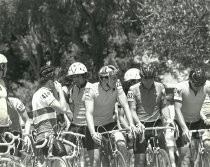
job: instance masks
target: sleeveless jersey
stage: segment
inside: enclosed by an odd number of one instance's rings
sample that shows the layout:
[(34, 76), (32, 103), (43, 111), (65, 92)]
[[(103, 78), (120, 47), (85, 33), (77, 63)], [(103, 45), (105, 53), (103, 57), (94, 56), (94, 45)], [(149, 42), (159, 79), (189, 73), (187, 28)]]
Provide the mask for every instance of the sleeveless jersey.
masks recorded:
[(165, 90), (163, 84), (158, 82), (154, 82), (153, 86), (149, 89), (145, 88), (141, 82), (130, 87), (129, 92), (128, 90), (127, 99), (129, 103), (131, 103), (136, 106), (136, 112), (138, 117), (140, 121), (147, 122), (153, 122), (160, 118), (161, 109), (167, 106), (167, 103), (165, 97)]
[(93, 115), (94, 125), (97, 126), (101, 125), (105, 125), (109, 123), (114, 122), (113, 117), (113, 115), (115, 107), (115, 103), (117, 102), (117, 98), (123, 94), (125, 94), (122, 88), (120, 81), (118, 80), (116, 84), (116, 88), (114, 89), (110, 89), (107, 91), (104, 90), (101, 86), (99, 82), (92, 84), (92, 87), (85, 90), (84, 97), (84, 101), (93, 101), (94, 103), (94, 108)]
[(33, 120), (35, 128), (36, 129), (38, 134), (37, 137), (37, 141), (42, 140), (43, 140), (45, 136), (45, 132), (47, 132), (51, 131), (56, 124), (56, 120), (57, 118), (56, 113), (54, 109), (50, 107), (51, 103), (55, 100), (56, 100), (53, 94), (50, 89), (45, 87), (42, 87), (36, 91), (33, 96), (32, 101)]
[(8, 125), (9, 123), (9, 116), (7, 110), (7, 104), (6, 100), (7, 96), (7, 93), (4, 82), (1, 78), (0, 80), (0, 123), (1, 127), (3, 125)]
[(182, 107), (181, 110), (184, 118), (186, 122), (195, 122), (199, 120), (200, 118), (200, 111), (205, 98), (208, 91), (209, 93), (210, 89), (210, 83), (208, 80), (206, 83), (196, 94), (194, 92), (190, 86), (189, 81), (185, 81), (178, 84), (174, 91), (174, 98), (175, 102), (179, 102), (182, 103)]
[(78, 88), (75, 84), (73, 87), (70, 91), (70, 97), (69, 102), (73, 107), (73, 123), (77, 125), (83, 126), (86, 125), (86, 114), (85, 105), (83, 99), (84, 94), (85, 90), (86, 89), (92, 88), (91, 87), (92, 83), (87, 82), (84, 88)]

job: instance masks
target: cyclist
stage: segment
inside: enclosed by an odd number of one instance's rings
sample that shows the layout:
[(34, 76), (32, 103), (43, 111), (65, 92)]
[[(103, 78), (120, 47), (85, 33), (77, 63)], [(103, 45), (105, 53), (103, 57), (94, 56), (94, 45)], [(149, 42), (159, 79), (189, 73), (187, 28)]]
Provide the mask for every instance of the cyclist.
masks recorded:
[[(178, 152), (176, 146), (175, 140), (176, 140), (178, 136), (178, 132), (177, 129), (175, 131), (170, 129), (167, 129), (165, 133), (166, 147), (167, 145), (168, 152), (172, 167), (176, 167), (175, 152), (178, 158)], [(175, 119), (174, 99), (174, 91), (175, 85), (173, 84), (164, 84), (166, 93), (167, 105), (170, 111), (168, 114), (169, 122), (164, 122), (165, 125), (171, 126), (177, 128), (177, 125), (176, 125), (174, 121)]]
[[(210, 129), (210, 94), (207, 94), (206, 96), (200, 112), (201, 119), (204, 121), (205, 127), (206, 129)], [(204, 132), (202, 136), (202, 140), (205, 148), (206, 148), (209, 153), (210, 149), (210, 131), (208, 130)], [(210, 159), (210, 155), (208, 154), (209, 155), (209, 159)]]
[[(165, 94), (165, 90), (163, 84), (158, 82), (154, 81), (156, 75), (156, 71), (155, 67), (151, 64), (145, 64), (140, 68), (140, 72), (141, 82), (138, 83), (130, 87), (130, 88), (127, 95), (128, 102), (133, 116), (134, 121), (137, 126), (142, 123), (143, 123), (145, 127), (149, 127), (160, 126), (162, 125), (161, 115), (165, 115), (164, 114), (169, 112), (169, 110), (166, 103)], [(140, 142), (141, 140), (139, 136), (137, 137), (134, 150), (134, 165), (135, 167), (140, 166), (145, 166), (145, 154), (147, 143), (147, 141), (150, 136), (146, 134), (145, 139), (141, 144)], [(160, 141), (164, 141), (163, 137)]]
[[(49, 136), (50, 132), (54, 131), (55, 133), (56, 129), (54, 128), (57, 123), (57, 117), (56, 113), (68, 113), (72, 112), (66, 107), (66, 102), (62, 88), (61, 84), (57, 81), (54, 81), (55, 72), (55, 68), (52, 66), (46, 66), (48, 65), (41, 67), (39, 74), (40, 74), (40, 78), (38, 90), (33, 94), (32, 103), (33, 120), (35, 128), (37, 134), (36, 138), (37, 144), (42, 144), (42, 143), (46, 137), (47, 136)], [(48, 146), (45, 146), (41, 151), (39, 155), (39, 159), (43, 155), (47, 156), (48, 152)], [(58, 101), (56, 98), (57, 93), (58, 95)], [(40, 163), (40, 160), (36, 162)], [(65, 153), (65, 150), (63, 150), (62, 155), (64, 151)]]
[[(128, 91), (131, 86), (139, 82), (140, 82), (140, 70), (136, 68), (129, 68), (124, 75), (123, 89), (127, 97), (127, 95)], [(127, 147), (129, 154), (130, 157), (128, 159), (130, 163), (131, 164), (128, 164), (133, 166), (134, 160), (132, 157), (133, 157), (133, 138), (132, 134), (129, 133), (126, 137), (127, 143)], [(124, 116), (124, 111), (120, 105), (118, 105), (118, 121), (120, 125), (124, 128), (128, 128), (128, 124), (126, 118)]]
[[(191, 141), (191, 136), (189, 133), (189, 129), (191, 130), (202, 128), (203, 121), (200, 118), (200, 111), (205, 98), (207, 92), (209, 92), (209, 85), (210, 83), (206, 81), (206, 75), (205, 70), (200, 67), (195, 67), (190, 70), (189, 76), (189, 80), (188, 81), (184, 81), (180, 83), (176, 86), (174, 94), (175, 106), (175, 110), (177, 117), (178, 124), (180, 129), (180, 134), (182, 134), (177, 140), (177, 146), (179, 150), (180, 158), (180, 166), (188, 166), (190, 165), (192, 156), (190, 155), (195, 152), (195, 157), (197, 152), (197, 147), (196, 134), (193, 135)], [(189, 145), (186, 145), (187, 142), (190, 142), (191, 149), (189, 149)]]
[[(88, 127), (86, 135), (88, 144), (87, 148), (92, 166), (99, 166), (98, 162), (100, 157), (99, 149), (101, 140), (100, 132), (104, 132), (104, 128), (109, 131), (117, 127), (117, 123), (113, 119), (113, 114), (117, 98), (124, 109), (126, 115), (129, 123), (130, 128), (136, 130), (135, 126), (134, 126), (132, 118), (126, 98), (126, 96), (123, 90), (120, 82), (117, 77), (118, 71), (113, 65), (106, 65), (108, 66), (103, 66), (100, 70), (98, 74), (100, 82), (93, 83), (92, 88), (86, 89), (85, 93), (85, 97), (86, 115), (87, 123)], [(124, 137), (121, 132), (118, 132), (113, 134), (115, 140), (119, 149), (126, 160), (127, 151)], [(100, 133), (97, 133), (97, 129), (98, 131)]]
[[(127, 95), (129, 87), (140, 81), (140, 76), (139, 74), (140, 70), (136, 68), (132, 68), (128, 70), (127, 70), (125, 74), (124, 75), (124, 81), (122, 87), (123, 85), (123, 89), (126, 95)], [(116, 113), (116, 114), (118, 118), (116, 119), (118, 122), (120, 129), (121, 127), (124, 128), (128, 128), (129, 126), (127, 121), (124, 116), (124, 111), (121, 106), (121, 105), (117, 103), (116, 108), (117, 106)]]
[[(69, 128), (69, 132), (70, 131), (83, 134), (85, 135), (86, 133), (87, 124), (86, 122), (86, 118), (85, 111), (86, 113), (85, 105), (83, 100), (84, 92), (85, 94), (85, 89), (89, 89), (90, 88), (92, 84), (91, 83), (87, 81), (88, 72), (86, 67), (83, 63), (79, 62), (74, 62), (69, 68), (67, 76), (73, 79), (74, 86), (70, 89), (70, 93), (68, 101), (70, 105), (70, 107), (73, 113), (73, 117), (72, 122)], [(83, 138), (83, 147), (86, 149), (87, 146), (85, 138)]]
[[(30, 143), (28, 136), (30, 132), (30, 124), (29, 119), (27, 113), (23, 104), (18, 98), (10, 97), (7, 96), (8, 92), (5, 84), (4, 77), (6, 76), (7, 70), (7, 59), (4, 55), (0, 54), (0, 134), (4, 133), (6, 131), (11, 131), (14, 135), (18, 135), (22, 136), (22, 132), (20, 118), (21, 118), (26, 122), (25, 126), (24, 142), (27, 147)], [(14, 155), (16, 155), (20, 156), (19, 152), (22, 148), (22, 142), (21, 142), (18, 147), (17, 142), (16, 140), (15, 143), (17, 148), (15, 151)], [(2, 140), (0, 137), (0, 141), (2, 142)]]

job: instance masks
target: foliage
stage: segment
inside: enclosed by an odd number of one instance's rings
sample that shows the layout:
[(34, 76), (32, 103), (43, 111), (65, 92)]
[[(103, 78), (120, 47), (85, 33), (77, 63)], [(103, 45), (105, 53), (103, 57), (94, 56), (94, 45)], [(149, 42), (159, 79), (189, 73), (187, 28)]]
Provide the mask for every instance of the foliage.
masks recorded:
[(8, 78), (19, 85), (19, 80), (32, 83), (39, 78), (39, 69), (46, 61), (51, 60), (55, 66), (62, 66), (61, 77), (65, 76), (69, 65), (75, 61), (80, 61), (84, 63), (92, 74), (92, 81), (97, 80), (97, 72), (102, 65), (107, 64), (112, 64), (118, 67), (121, 72), (120, 77), (122, 78), (126, 70), (131, 67), (139, 67), (144, 63), (153, 62), (157, 67), (159, 74), (164, 75), (165, 73), (172, 74), (177, 80), (182, 80), (186, 76), (180, 77), (181, 73), (185, 74), (186, 70), (193, 65), (203, 65), (203, 62), (209, 59), (210, 45), (209, 31), (210, 25), (210, 1), (206, 0), (181, 0), (109, 0), (49, 0), (0, 0), (0, 52), (6, 55), (9, 59)]

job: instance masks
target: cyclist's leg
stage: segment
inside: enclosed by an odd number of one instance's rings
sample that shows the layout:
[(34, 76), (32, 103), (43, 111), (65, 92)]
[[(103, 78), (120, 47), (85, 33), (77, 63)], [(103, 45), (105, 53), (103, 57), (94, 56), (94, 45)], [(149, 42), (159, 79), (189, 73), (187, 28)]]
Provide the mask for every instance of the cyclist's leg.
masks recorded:
[(145, 165), (145, 153), (147, 145), (147, 141), (145, 140), (141, 143), (140, 144), (139, 135), (137, 135), (134, 145), (134, 167), (144, 167)]
[(115, 142), (116, 142), (118, 148), (117, 148), (122, 156), (118, 157), (120, 158), (119, 161), (120, 162), (123, 164), (121, 165), (122, 167), (124, 163), (125, 164), (128, 158), (128, 153), (125, 139), (122, 133), (120, 132), (116, 132), (112, 134), (112, 138), (113, 137)]
[(169, 157), (171, 164), (172, 167), (176, 167), (175, 158), (175, 141), (174, 134), (174, 130), (172, 130), (168, 129), (167, 131), (166, 129), (165, 135), (166, 145), (166, 149), (167, 147)]
[[(86, 128), (86, 139), (87, 147), (88, 155), (90, 159), (90, 163), (91, 167), (97, 167), (99, 166), (100, 156), (100, 149), (99, 151), (100, 146), (95, 143), (92, 138), (88, 128)], [(96, 126), (95, 128), (97, 128)]]

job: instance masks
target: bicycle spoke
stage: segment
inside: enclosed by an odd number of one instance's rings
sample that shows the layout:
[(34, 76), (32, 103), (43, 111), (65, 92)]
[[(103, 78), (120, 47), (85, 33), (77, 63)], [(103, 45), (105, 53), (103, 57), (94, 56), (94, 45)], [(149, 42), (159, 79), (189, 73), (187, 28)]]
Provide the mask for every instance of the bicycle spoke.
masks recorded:
[(157, 165), (156, 163), (157, 167), (171, 167), (170, 160), (166, 151), (162, 149), (161, 149), (159, 150), (158, 151), (158, 152), (156, 156), (157, 160), (156, 162), (158, 163)]
[(51, 157), (53, 158), (49, 158), (45, 161), (47, 162), (47, 167), (49, 166), (50, 167), (67, 167), (67, 165), (65, 161), (65, 160), (60, 157)]
[(210, 156), (209, 158), (210, 155), (206, 152), (205, 152), (200, 156), (202, 157), (201, 160), (201, 165), (202, 163), (201, 167), (209, 167), (210, 163)]

